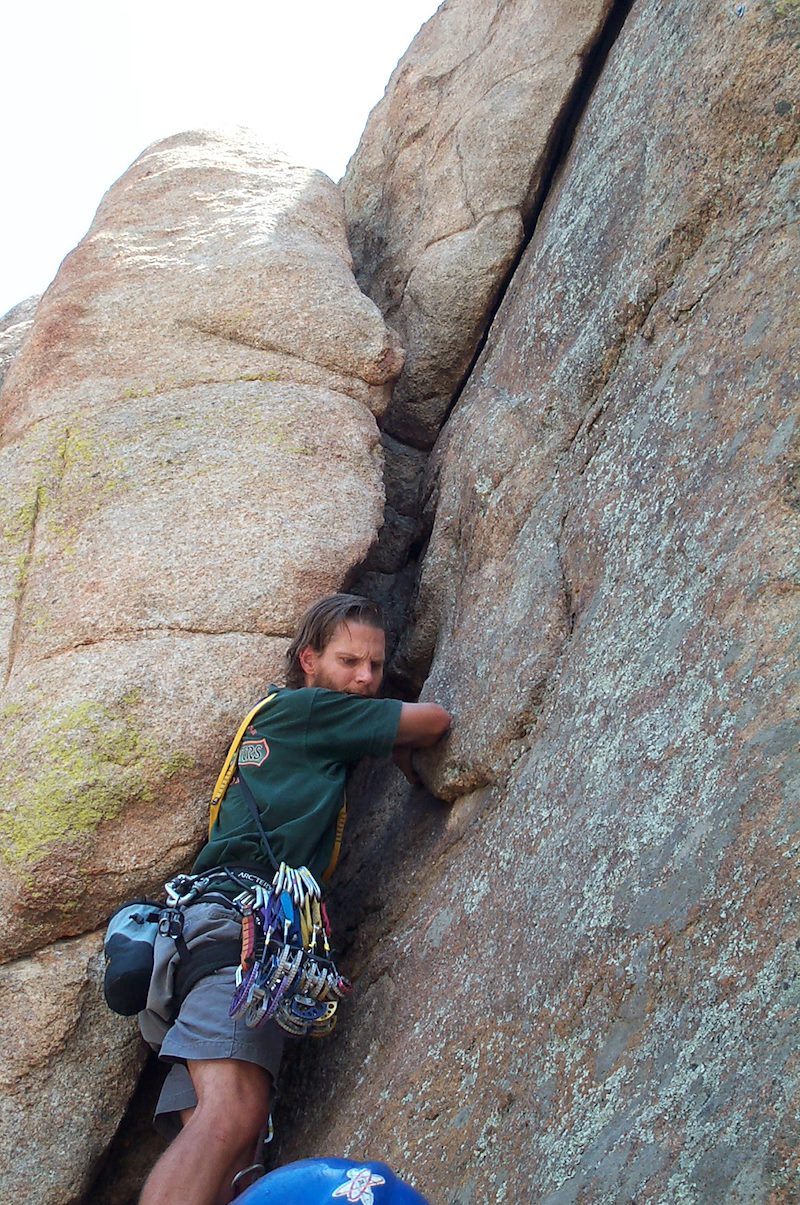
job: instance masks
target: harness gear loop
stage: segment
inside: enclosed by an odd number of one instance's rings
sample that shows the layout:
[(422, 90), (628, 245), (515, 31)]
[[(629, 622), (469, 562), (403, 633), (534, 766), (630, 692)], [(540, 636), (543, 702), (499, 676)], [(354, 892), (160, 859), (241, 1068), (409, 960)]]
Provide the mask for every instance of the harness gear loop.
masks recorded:
[[(258, 1028), (272, 1018), (287, 1032), (300, 1036), (324, 1036), (335, 1026), (338, 1002), (351, 988), (349, 981), (340, 975), (331, 959), (320, 887), (306, 866), (295, 870), (282, 862), (276, 870), (271, 889), (267, 892), (245, 892), (234, 901), (243, 918), (242, 957), (235, 991), (229, 1011), (233, 1018), (243, 1017), (248, 1028)], [(252, 918), (259, 931), (256, 941), (257, 952), (251, 962), (249, 938), (245, 939), (245, 918)], [(324, 954), (317, 950), (319, 935), (323, 938)]]

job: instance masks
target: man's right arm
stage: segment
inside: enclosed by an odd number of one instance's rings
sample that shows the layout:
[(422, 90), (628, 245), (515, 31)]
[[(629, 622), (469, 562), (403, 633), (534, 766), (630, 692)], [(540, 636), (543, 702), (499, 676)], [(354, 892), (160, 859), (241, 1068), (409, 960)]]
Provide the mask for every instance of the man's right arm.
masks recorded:
[(415, 749), (431, 747), (439, 741), (449, 729), (451, 722), (451, 716), (444, 708), (435, 703), (404, 703), (402, 705), (399, 724), (395, 740), (395, 748), (404, 748)]
[(431, 747), (446, 734), (450, 726), (451, 716), (444, 708), (434, 703), (403, 703), (393, 754), (394, 762), (413, 786), (421, 783), (412, 760), (413, 750)]

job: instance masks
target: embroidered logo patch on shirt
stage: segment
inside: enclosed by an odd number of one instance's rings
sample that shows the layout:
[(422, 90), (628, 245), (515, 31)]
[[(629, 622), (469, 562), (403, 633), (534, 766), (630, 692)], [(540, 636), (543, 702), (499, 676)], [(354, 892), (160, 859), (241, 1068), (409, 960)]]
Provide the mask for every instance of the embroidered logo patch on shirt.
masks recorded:
[(373, 1187), (385, 1184), (385, 1178), (372, 1172), (367, 1168), (349, 1169), (346, 1174), (349, 1181), (344, 1183), (333, 1192), (332, 1197), (343, 1197), (349, 1202), (363, 1202), (367, 1205), (373, 1205), (374, 1200)]
[(240, 746), (238, 757), (238, 764), (241, 766), (261, 766), (267, 759), (269, 755), (269, 747), (265, 739), (262, 738), (257, 740), (243, 740)]

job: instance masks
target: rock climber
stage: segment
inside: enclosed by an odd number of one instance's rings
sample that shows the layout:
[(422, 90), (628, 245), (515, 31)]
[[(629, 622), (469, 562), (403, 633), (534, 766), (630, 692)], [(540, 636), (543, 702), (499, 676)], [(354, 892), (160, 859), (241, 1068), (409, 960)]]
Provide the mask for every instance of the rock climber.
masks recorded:
[[(365, 756), (392, 756), (409, 780), (418, 782), (412, 762), (413, 751), (435, 745), (450, 728), (450, 714), (435, 702), (411, 703), (377, 697), (384, 673), (385, 639), (383, 618), (377, 605), (356, 595), (338, 594), (319, 600), (305, 614), (287, 654), (286, 687), (271, 687), (268, 704), (256, 714), (240, 742), (233, 780), (191, 873), (206, 876), (221, 866), (268, 885), (273, 877), (258, 827), (276, 859), (293, 867), (306, 867), (318, 881), (332, 866), (347, 771)], [(162, 987), (155, 967), (147, 1009), (139, 1018), (142, 1034), (171, 1066), (156, 1109), (156, 1127), (177, 1136), (153, 1168), (141, 1194), (140, 1205), (174, 1205), (178, 1200), (197, 1205), (224, 1205), (232, 1199), (234, 1178), (251, 1165), (270, 1109), (285, 1036), (273, 1019), (256, 1029), (228, 1016), (236, 985), (234, 965), (204, 975), (186, 994), (171, 1025), (169, 1008), (159, 1007), (159, 991), (169, 992), (169, 967), (164, 968)], [(242, 920), (229, 901), (240, 888), (203, 895), (183, 909), (183, 937), (191, 954), (242, 934)]]

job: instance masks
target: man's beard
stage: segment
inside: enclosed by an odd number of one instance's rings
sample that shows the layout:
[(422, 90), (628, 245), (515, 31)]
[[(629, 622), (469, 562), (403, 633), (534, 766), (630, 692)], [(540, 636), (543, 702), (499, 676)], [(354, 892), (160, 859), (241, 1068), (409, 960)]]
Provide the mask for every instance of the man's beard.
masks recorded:
[(320, 671), (315, 677), (313, 685), (320, 688), (325, 689), (339, 693), (347, 693), (355, 696), (368, 698), (375, 697), (374, 694), (366, 692), (358, 687), (354, 686), (344, 688), (336, 685), (328, 676), (324, 671)]

